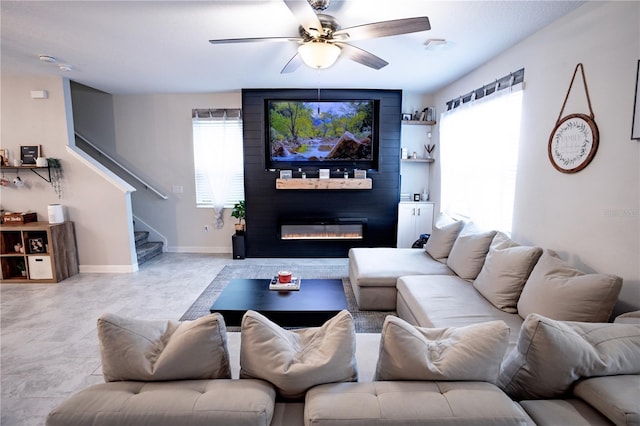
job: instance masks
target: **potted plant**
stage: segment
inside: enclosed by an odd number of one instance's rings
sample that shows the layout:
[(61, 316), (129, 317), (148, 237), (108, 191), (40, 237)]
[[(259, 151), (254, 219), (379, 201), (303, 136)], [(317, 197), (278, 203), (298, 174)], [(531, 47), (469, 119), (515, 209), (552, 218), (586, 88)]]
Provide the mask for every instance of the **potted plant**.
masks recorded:
[(231, 213), (231, 216), (239, 220), (235, 225), (235, 230), (237, 235), (241, 235), (244, 234), (245, 228), (245, 224), (242, 222), (244, 221), (246, 212), (245, 207), (245, 201), (243, 200), (236, 203)]
[(16, 267), (22, 276), (25, 277), (27, 274), (26, 267), (24, 263), (25, 262), (20, 261), (18, 263), (17, 261)]

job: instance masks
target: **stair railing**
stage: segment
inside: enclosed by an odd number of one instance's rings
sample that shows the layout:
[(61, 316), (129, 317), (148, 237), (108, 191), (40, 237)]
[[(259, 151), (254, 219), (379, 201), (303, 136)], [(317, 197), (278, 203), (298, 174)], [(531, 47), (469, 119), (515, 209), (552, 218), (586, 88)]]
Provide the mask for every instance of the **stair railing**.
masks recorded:
[(91, 142), (86, 138), (77, 132), (74, 132), (76, 137), (78, 138), (98, 152), (100, 155), (106, 158), (118, 167), (128, 175), (142, 185), (146, 189), (154, 193), (164, 200), (168, 199), (168, 196), (162, 193), (158, 190), (131, 171), (125, 166), (112, 157), (101, 149)]

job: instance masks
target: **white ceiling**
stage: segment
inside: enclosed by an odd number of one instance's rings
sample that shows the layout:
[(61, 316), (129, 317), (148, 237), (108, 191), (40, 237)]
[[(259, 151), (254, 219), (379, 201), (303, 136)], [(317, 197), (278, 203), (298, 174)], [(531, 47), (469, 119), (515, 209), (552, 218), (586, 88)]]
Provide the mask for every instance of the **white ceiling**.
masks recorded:
[[(1, 20), (1, 65), (3, 74), (63, 75), (73, 80), (110, 93), (235, 92), (241, 88), (288, 88), (309, 87), (402, 89), (430, 93), (454, 81), (555, 20), (582, 5), (583, 1), (435, 1), (411, 0), (333, 0), (325, 13), (335, 16), (343, 28), (374, 22), (418, 16), (429, 16), (432, 29), (425, 32), (353, 42), (357, 46), (373, 53), (389, 62), (389, 66), (377, 71), (342, 58), (331, 68), (319, 71), (303, 66), (292, 74), (280, 74), (280, 70), (296, 52), (296, 43), (253, 43), (211, 46), (208, 39), (277, 36), (297, 36), (298, 24), (282, 0), (189, 1), (15, 1), (2, 0), (0, 4)], [(426, 49), (424, 43), (431, 38), (444, 38), (449, 42), (442, 48)], [(42, 62), (38, 58), (42, 53), (57, 58), (56, 64)], [(72, 71), (60, 72), (59, 64), (72, 66)]]

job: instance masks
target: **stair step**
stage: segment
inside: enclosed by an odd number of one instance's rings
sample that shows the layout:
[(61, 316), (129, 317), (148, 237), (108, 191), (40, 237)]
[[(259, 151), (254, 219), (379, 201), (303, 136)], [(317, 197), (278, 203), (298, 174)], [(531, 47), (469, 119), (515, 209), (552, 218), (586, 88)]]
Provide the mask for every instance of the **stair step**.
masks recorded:
[(136, 247), (137, 247), (146, 243), (149, 235), (149, 232), (145, 231), (135, 231), (134, 234), (135, 243)]
[(162, 253), (163, 251), (163, 242), (146, 242), (138, 246), (137, 244), (136, 248), (137, 256), (139, 265)]

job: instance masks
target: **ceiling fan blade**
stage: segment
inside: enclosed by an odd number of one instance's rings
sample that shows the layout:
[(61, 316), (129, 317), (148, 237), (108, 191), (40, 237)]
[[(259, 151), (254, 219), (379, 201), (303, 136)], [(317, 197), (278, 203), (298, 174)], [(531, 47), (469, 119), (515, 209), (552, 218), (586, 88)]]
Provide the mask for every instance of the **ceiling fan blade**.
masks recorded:
[(283, 74), (289, 73), (293, 72), (299, 68), (303, 63), (301, 56), (297, 53), (289, 60), (289, 61), (281, 71), (280, 73)]
[(334, 38), (339, 40), (346, 39), (350, 41), (358, 40), (391, 36), (423, 31), (431, 29), (428, 17), (418, 17), (378, 22), (338, 30), (334, 34)]
[(369, 52), (354, 46), (344, 43), (334, 43), (342, 49), (341, 56), (345, 57), (368, 67), (378, 70), (389, 64), (388, 62)]
[(240, 38), (220, 39), (216, 39), (208, 40), (212, 44), (231, 44), (235, 43), (268, 42), (299, 42), (303, 40), (299, 37), (260, 37), (256, 38)]
[(315, 12), (307, 0), (283, 0), (283, 1), (292, 13), (303, 28), (310, 34), (322, 34), (323, 32), (322, 25)]

